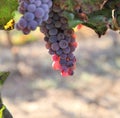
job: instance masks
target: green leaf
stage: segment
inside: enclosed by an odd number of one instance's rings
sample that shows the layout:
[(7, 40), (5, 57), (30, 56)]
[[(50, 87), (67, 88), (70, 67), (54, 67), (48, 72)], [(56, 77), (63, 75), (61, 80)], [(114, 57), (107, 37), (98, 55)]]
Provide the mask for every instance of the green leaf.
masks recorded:
[(82, 24), (83, 22), (79, 20), (72, 20), (68, 22), (70, 28), (74, 28), (75, 27), (79, 24)]
[(68, 19), (68, 23), (70, 28), (74, 28), (75, 27), (79, 24), (83, 23), (84, 22), (79, 19), (75, 19), (75, 15), (71, 12), (66, 11), (63, 13), (64, 17), (66, 17)]
[(13, 118), (11, 114), (5, 106), (6, 105), (0, 104), (0, 118)]
[(3, 116), (3, 112), (5, 109), (5, 107), (2, 103), (0, 106), (0, 118), (4, 118)]
[(4, 26), (9, 20), (14, 18), (14, 11), (17, 10), (18, 4), (18, 0), (0, 0), (0, 29), (4, 29)]
[(0, 88), (1, 88), (7, 78), (9, 74), (9, 72), (0, 72)]
[(69, 20), (72, 20), (76, 17), (75, 16), (74, 14), (70, 12), (64, 11), (63, 15)]

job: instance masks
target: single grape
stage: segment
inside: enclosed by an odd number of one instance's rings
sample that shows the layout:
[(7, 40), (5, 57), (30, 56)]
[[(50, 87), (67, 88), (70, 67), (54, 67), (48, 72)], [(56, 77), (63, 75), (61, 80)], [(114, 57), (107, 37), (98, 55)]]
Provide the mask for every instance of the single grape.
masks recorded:
[(51, 44), (51, 48), (54, 52), (55, 51), (59, 50), (59, 44), (56, 42)]
[(74, 64), (74, 62), (72, 61), (68, 61), (67, 64), (68, 67), (72, 67)]
[(73, 53), (69, 53), (68, 56), (69, 59), (73, 59), (74, 57)]
[(64, 40), (62, 40), (59, 42), (59, 46), (63, 49), (67, 48), (68, 46), (68, 42)]
[(36, 8), (35, 4), (29, 4), (27, 7), (28, 12), (33, 12), (37, 9)]
[(38, 24), (37, 23), (35, 20), (33, 20), (29, 22), (28, 27), (30, 30), (35, 30), (36, 29)]
[(18, 10), (21, 14), (24, 14), (25, 12), (24, 8), (23, 10), (19, 5)]
[(41, 7), (39, 6), (43, 3), (39, 0), (35, 0), (34, 3), (36, 6), (37, 7)]
[(53, 7), (52, 6), (52, 2), (53, 1), (49, 0), (48, 4), (47, 2), (49, 8)]
[(44, 9), (44, 12), (49, 12), (49, 8), (47, 4), (43, 4), (42, 3), (41, 8)]
[(63, 33), (58, 33), (57, 37), (58, 41), (63, 40), (65, 37)]
[(72, 69), (69, 69), (68, 71), (68, 75), (72, 76), (74, 73)]
[(71, 50), (70, 47), (68, 47), (63, 50), (63, 51), (65, 54), (69, 54)]
[(67, 64), (67, 63), (66, 59), (61, 59), (60, 57), (60, 63), (62, 66)]
[(61, 18), (58, 16), (58, 14), (55, 13), (53, 19), (53, 20), (57, 21)]
[(55, 23), (55, 27), (58, 28), (60, 28), (62, 25), (60, 21), (56, 21)]
[(57, 42), (57, 37), (55, 36), (50, 36), (49, 38), (49, 42), (53, 43), (56, 42)]
[(52, 24), (47, 24), (46, 27), (48, 30), (55, 28), (54, 24), (50, 23)]
[(52, 60), (55, 61), (59, 61), (60, 59), (58, 55), (54, 54), (52, 57)]
[(64, 71), (62, 71), (61, 74), (64, 78), (65, 77), (69, 76), (68, 72)]
[(27, 10), (28, 4), (25, 2), (23, 1), (21, 2), (19, 7), (21, 8), (19, 9), (25, 10), (23, 11)]
[(37, 8), (34, 13), (36, 18), (42, 18), (45, 14), (44, 10), (41, 8)]
[(61, 11), (61, 7), (60, 9), (59, 5), (55, 5), (53, 6), (53, 10), (55, 13), (59, 13)]
[(42, 0), (43, 3), (47, 3), (51, 0)]
[(18, 30), (21, 30), (20, 26), (17, 24), (19, 23), (15, 24), (15, 28)]
[(48, 42), (49, 40), (49, 38), (48, 37), (44, 37), (44, 41)]
[(63, 51), (64, 50), (60, 49), (56, 51), (56, 54), (60, 56), (63, 52)]
[(24, 15), (25, 20), (30, 21), (32, 21), (34, 18), (34, 14), (30, 12), (26, 12)]
[(50, 55), (52, 55), (56, 53), (50, 48), (48, 52), (49, 52)]
[(59, 61), (54, 61), (52, 64), (52, 68), (55, 70), (60, 70), (61, 66), (60, 67)]
[(45, 14), (42, 19), (43, 21), (47, 21), (49, 17), (48, 14)]
[(35, 0), (29, 0), (30, 3), (34, 3)]
[(25, 28), (21, 31), (26, 35), (30, 33), (30, 30), (27, 28)]
[(49, 35), (57, 35), (58, 31), (56, 28), (51, 29), (49, 31)]
[(51, 44), (47, 42), (45, 45), (46, 48), (49, 49), (51, 48)]
[(23, 18), (21, 18), (18, 23), (18, 26), (21, 28), (19, 29), (24, 29), (27, 25), (27, 21)]

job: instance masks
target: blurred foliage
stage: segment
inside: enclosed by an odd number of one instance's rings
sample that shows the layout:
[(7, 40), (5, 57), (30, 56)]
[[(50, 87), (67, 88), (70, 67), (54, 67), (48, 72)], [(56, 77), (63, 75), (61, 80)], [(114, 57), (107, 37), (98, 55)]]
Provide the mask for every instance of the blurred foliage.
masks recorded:
[(0, 72), (0, 118), (12, 118), (12, 116), (8, 110), (2, 102), (1, 95), (1, 90), (3, 85), (9, 74), (9, 72)]
[(10, 19), (13, 19), (14, 15), (14, 11), (17, 10), (18, 2), (17, 0), (0, 0), (0, 29), (4, 29), (4, 25), (8, 24), (6, 23), (10, 21)]
[(0, 72), (0, 91), (1, 89), (1, 88), (3, 85), (9, 74), (9, 72)]

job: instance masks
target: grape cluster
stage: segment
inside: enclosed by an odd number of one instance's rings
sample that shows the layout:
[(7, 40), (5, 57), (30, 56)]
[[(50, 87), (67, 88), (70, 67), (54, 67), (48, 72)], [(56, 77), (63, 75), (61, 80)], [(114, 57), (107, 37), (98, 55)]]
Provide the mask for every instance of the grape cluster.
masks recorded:
[(77, 44), (75, 40), (74, 30), (70, 28), (69, 28), (68, 24), (68, 20), (63, 16), (63, 10), (61, 10), (60, 6), (55, 4), (54, 3), (49, 14), (49, 17), (47, 21), (42, 23), (40, 27), (40, 31), (45, 34), (44, 40), (46, 41), (46, 48), (49, 49), (49, 52), (52, 56), (53, 62), (52, 67), (56, 70), (60, 70), (62, 76), (67, 76), (72, 75), (74, 74), (73, 70), (75, 69), (76, 59), (73, 53), (74, 52), (76, 47), (77, 47)]
[(25, 34), (29, 34), (31, 30), (35, 30), (37, 27), (37, 26), (41, 25), (42, 22), (47, 20), (49, 16), (48, 17), (50, 9), (52, 5), (52, 0), (18, 0), (19, 4), (18, 11), (22, 14), (23, 14), (22, 16), (16, 25), (16, 29), (19, 30), (23, 30), (21, 31)]

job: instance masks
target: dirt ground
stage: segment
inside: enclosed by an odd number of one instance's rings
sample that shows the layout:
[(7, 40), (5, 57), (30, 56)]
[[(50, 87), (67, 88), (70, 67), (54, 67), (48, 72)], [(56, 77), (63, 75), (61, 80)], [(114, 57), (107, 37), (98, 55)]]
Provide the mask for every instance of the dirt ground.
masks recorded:
[[(99, 39), (96, 34), (92, 31), (88, 31), (84, 26), (80, 31), (76, 33), (79, 45), (76, 50), (75, 54), (77, 58), (77, 65), (74, 76), (66, 78), (61, 77), (60, 73), (52, 69), (51, 64), (52, 64), (51, 57), (48, 53), (47, 49), (44, 46), (44, 41), (40, 38), (44, 38), (42, 34), (37, 35), (40, 39), (40, 40), (20, 46), (7, 47), (0, 45), (0, 71), (10, 71), (11, 73), (3, 88), (2, 94), (4, 103), (8, 108), (11, 112), (14, 118), (72, 118), (120, 118), (120, 35), (112, 31), (108, 31), (106, 35)], [(0, 34), (4, 34), (1, 31)]]

